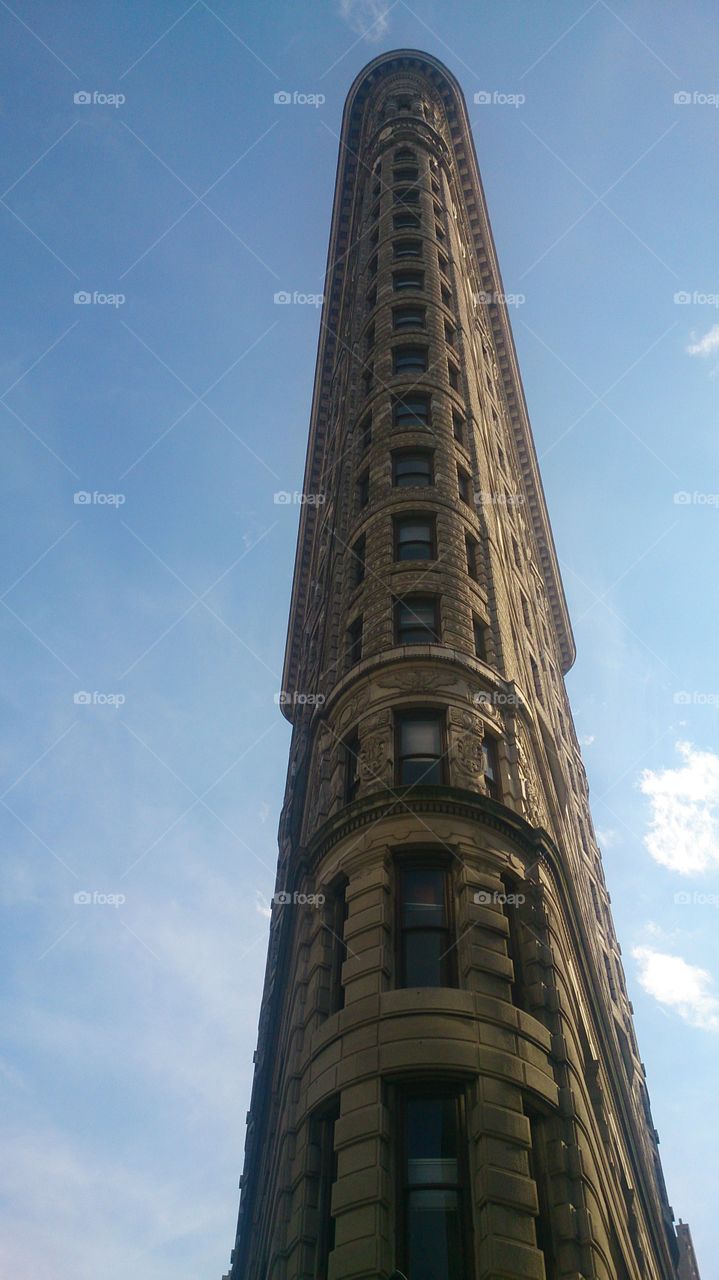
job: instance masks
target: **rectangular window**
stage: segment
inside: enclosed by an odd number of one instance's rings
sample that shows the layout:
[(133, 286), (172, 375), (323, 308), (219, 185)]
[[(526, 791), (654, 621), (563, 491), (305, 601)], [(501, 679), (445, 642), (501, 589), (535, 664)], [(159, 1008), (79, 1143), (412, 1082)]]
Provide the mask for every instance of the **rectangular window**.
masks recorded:
[(357, 481), (357, 501), (358, 509), (362, 509), (368, 505), (369, 501), (369, 491), (370, 481), (369, 470), (365, 470), (359, 477)]
[(342, 968), (347, 956), (347, 949), (344, 934), (348, 912), (347, 893), (347, 880), (343, 879), (335, 889), (330, 899), (327, 926), (329, 933), (329, 943), (332, 959), (332, 966), (330, 976), (329, 1013), (333, 1014), (343, 1008), (345, 1003), (345, 994), (342, 979)]
[(465, 419), (456, 411), (452, 411), (452, 422), (454, 438), (460, 444), (464, 447), (466, 438), (465, 427)]
[(393, 285), (395, 291), (411, 291), (424, 289), (424, 272), (421, 270), (409, 269), (404, 269), (393, 272)]
[(334, 1138), (335, 1126), (340, 1114), (338, 1099), (321, 1115), (315, 1118), (313, 1122), (315, 1141), (318, 1148), (319, 1182), (317, 1201), (318, 1215), (318, 1229), (314, 1273), (318, 1280), (327, 1280), (330, 1255), (335, 1247), (335, 1219), (332, 1215), (331, 1209), (332, 1189), (337, 1179), (338, 1167)]
[(436, 558), (435, 528), (434, 516), (417, 515), (395, 518), (395, 559), (399, 561), (412, 560), (432, 560)]
[(409, 166), (398, 167), (393, 169), (393, 181), (403, 183), (415, 183), (419, 178), (419, 168), (415, 165), (407, 165)]
[(437, 597), (431, 596), (413, 595), (397, 600), (395, 604), (395, 642), (399, 645), (422, 644), (439, 642), (438, 607)]
[(487, 656), (486, 635), (487, 629), (485, 623), (475, 615), (473, 618), (473, 631), (475, 656), (483, 661), (487, 661)]
[(351, 735), (346, 738), (344, 744), (345, 770), (345, 793), (346, 803), (351, 803), (356, 797), (359, 784), (358, 766), (360, 745), (358, 732), (354, 731)]
[(361, 660), (362, 655), (363, 635), (363, 620), (361, 616), (354, 620), (348, 629), (347, 636), (347, 643), (349, 660), (350, 666), (354, 665)]
[(394, 348), (393, 353), (393, 374), (427, 372), (427, 348), (420, 346), (403, 346)]
[(531, 621), (528, 602), (524, 593), (520, 592), (521, 605), (524, 623), (528, 630), (531, 630)]
[(422, 330), (425, 328), (426, 310), (423, 306), (408, 306), (396, 307), (393, 311), (393, 326), (395, 331)]
[(392, 453), (392, 468), (393, 486), (398, 487), (427, 487), (433, 485), (433, 455), (430, 450), (396, 451)]
[(410, 429), (427, 427), (430, 423), (430, 396), (422, 393), (408, 392), (407, 394), (396, 399), (393, 406), (393, 426), (398, 429)]
[(420, 258), (422, 255), (422, 242), (418, 239), (401, 239), (393, 243), (394, 258), (397, 260), (411, 258)]
[(459, 499), (466, 504), (470, 504), (471, 500), (471, 479), (469, 475), (463, 468), (458, 466), (457, 471)]
[(470, 577), (477, 582), (478, 578), (478, 542), (471, 534), (466, 534), (465, 539), (467, 566), (467, 571)]
[(516, 567), (521, 568), (522, 567), (519, 546), (516, 539), (512, 534), (512, 545), (513, 557)]
[(540, 702), (543, 702), (543, 693), (539, 668), (534, 658), (530, 656), (530, 662), (531, 670), (535, 693)]
[(451, 388), (457, 392), (459, 389), (459, 370), (453, 361), (448, 361), (448, 378)]
[(496, 741), (490, 736), (484, 736), (482, 748), (483, 768), (484, 779), (490, 799), (500, 800), (498, 753)]
[(420, 195), (418, 187), (403, 187), (395, 190), (394, 195), (394, 203), (398, 205), (414, 205), (419, 204)]
[(365, 336), (365, 345), (368, 353), (373, 349), (375, 341), (375, 326), (373, 322), (366, 331)]
[(443, 718), (441, 713), (433, 710), (415, 710), (397, 713), (397, 781), (399, 785), (441, 785), (444, 779), (442, 742), (443, 736)]
[(456, 338), (456, 331), (454, 327), (445, 322), (445, 340), (449, 346), (454, 346)]
[(398, 973), (400, 986), (404, 988), (423, 987), (445, 987), (454, 985), (450, 929), (448, 914), (448, 877), (445, 867), (426, 864), (400, 865), (398, 876), (399, 940)]
[(421, 224), (420, 215), (409, 209), (403, 209), (393, 214), (393, 230), (415, 230), (420, 228)]
[(451, 293), (450, 289), (445, 286), (441, 286), (441, 299), (444, 306), (449, 309), (451, 305)]
[(372, 419), (371, 414), (367, 414), (365, 418), (362, 420), (357, 429), (358, 441), (359, 448), (362, 453), (366, 452), (370, 447), (372, 434)]
[(350, 564), (352, 585), (356, 587), (361, 584), (365, 577), (366, 561), (366, 539), (365, 535), (361, 535), (355, 542), (351, 549), (351, 560)]
[(403, 1112), (402, 1210), (403, 1246), (402, 1267), (413, 1280), (470, 1280), (469, 1259), (464, 1236), (466, 1227), (463, 1189), (468, 1185), (462, 1159), (461, 1138), (463, 1119), (460, 1113), (460, 1099), (454, 1094), (408, 1094), (405, 1098)]

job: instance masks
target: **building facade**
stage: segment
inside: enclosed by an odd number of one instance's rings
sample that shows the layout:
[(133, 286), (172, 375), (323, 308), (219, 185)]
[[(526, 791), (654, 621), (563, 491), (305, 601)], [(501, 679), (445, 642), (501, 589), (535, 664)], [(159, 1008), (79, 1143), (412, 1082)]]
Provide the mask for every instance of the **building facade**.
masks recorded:
[(464, 100), (456, 80), (435, 57), (406, 50), (381, 55), (366, 67), (350, 90), (343, 121), (283, 688), (293, 733), (266, 975), (231, 1280), (379, 1280), (397, 1269), (410, 1280), (676, 1280), (678, 1252), (588, 798), (586, 779), (562, 677), (574, 659), (573, 641)]

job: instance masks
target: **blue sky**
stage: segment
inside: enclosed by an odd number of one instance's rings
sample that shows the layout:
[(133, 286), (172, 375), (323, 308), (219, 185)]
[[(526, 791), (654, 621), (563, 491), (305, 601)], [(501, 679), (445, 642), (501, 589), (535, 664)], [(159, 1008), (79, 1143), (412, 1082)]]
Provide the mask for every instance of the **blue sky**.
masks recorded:
[[(719, 675), (716, 668), (717, 380), (718, 364), (716, 13), (708, 0), (663, 7), (646, 2), (364, 3), (97, 2), (17, 0), (0, 4), (3, 267), (0, 421), (4, 437), (2, 524), (2, 885), (4, 971), (2, 1272), (22, 1280), (50, 1269), (56, 1280), (185, 1280), (222, 1275), (232, 1242), (289, 733), (277, 706), (299, 507), (273, 498), (301, 487), (319, 317), (311, 301), (276, 306), (274, 292), (321, 292), (342, 105), (355, 72), (380, 50), (408, 45), (443, 58), (465, 89), (507, 291), (523, 296), (511, 313), (579, 654), (568, 685), (585, 757), (672, 1205), (693, 1228), (704, 1279), (719, 1247), (716, 1213), (716, 1056), (719, 1031)], [(324, 103), (275, 104), (279, 92), (324, 96)]]

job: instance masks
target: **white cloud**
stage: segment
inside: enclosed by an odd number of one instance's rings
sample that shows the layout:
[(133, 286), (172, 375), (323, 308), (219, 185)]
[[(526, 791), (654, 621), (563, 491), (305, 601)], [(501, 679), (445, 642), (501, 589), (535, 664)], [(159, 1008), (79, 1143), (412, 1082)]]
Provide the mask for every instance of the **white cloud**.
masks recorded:
[(266, 897), (260, 890), (255, 890), (256, 896), (255, 909), (258, 914), (269, 920), (272, 914), (271, 906)]
[(378, 40), (385, 34), (389, 27), (388, 16), (390, 5), (384, 3), (380, 0), (340, 0), (340, 11), (342, 18), (346, 21), (353, 31), (369, 40)]
[(703, 337), (691, 343), (686, 349), (687, 353), (692, 356), (706, 357), (712, 355), (719, 350), (719, 324), (713, 326)]
[(671, 1007), (690, 1025), (706, 1030), (719, 1032), (719, 999), (710, 991), (713, 981), (710, 972), (688, 963), (681, 957), (657, 951), (649, 947), (639, 946), (633, 949), (633, 955), (640, 965), (639, 981), (644, 990), (661, 1004)]
[(616, 830), (612, 828), (597, 829), (597, 842), (601, 848), (607, 849), (616, 844), (617, 836)]
[(580, 736), (580, 745), (587, 747), (592, 745), (595, 740), (595, 734), (585, 734)]
[(687, 742), (680, 742), (675, 745), (684, 762), (679, 768), (654, 771), (645, 769), (640, 778), (640, 789), (650, 800), (652, 808), (649, 831), (643, 839), (647, 850), (658, 863), (682, 874), (705, 871), (719, 865), (719, 755), (697, 749)]

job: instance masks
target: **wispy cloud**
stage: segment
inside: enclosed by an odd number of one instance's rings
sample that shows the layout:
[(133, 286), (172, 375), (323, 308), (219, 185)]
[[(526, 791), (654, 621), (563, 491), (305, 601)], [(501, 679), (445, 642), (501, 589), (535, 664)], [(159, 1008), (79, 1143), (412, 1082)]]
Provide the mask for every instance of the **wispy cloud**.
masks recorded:
[(688, 963), (682, 957), (658, 951), (646, 946), (638, 946), (633, 949), (633, 955), (640, 967), (639, 981), (644, 990), (661, 1004), (670, 1007), (689, 1025), (714, 1032), (719, 1032), (719, 1000), (712, 991), (713, 979), (708, 971)]
[(676, 747), (684, 762), (680, 767), (654, 771), (645, 769), (640, 778), (640, 790), (649, 798), (652, 808), (649, 830), (644, 838), (646, 848), (655, 861), (683, 875), (705, 871), (719, 865), (719, 756), (696, 748), (688, 742), (678, 742)]
[(686, 349), (687, 353), (691, 356), (707, 357), (719, 352), (719, 324), (716, 324), (702, 337), (692, 342)]
[(371, 41), (377, 41), (385, 34), (389, 26), (388, 14), (390, 6), (381, 0), (340, 0), (340, 12), (342, 17), (357, 34)]

